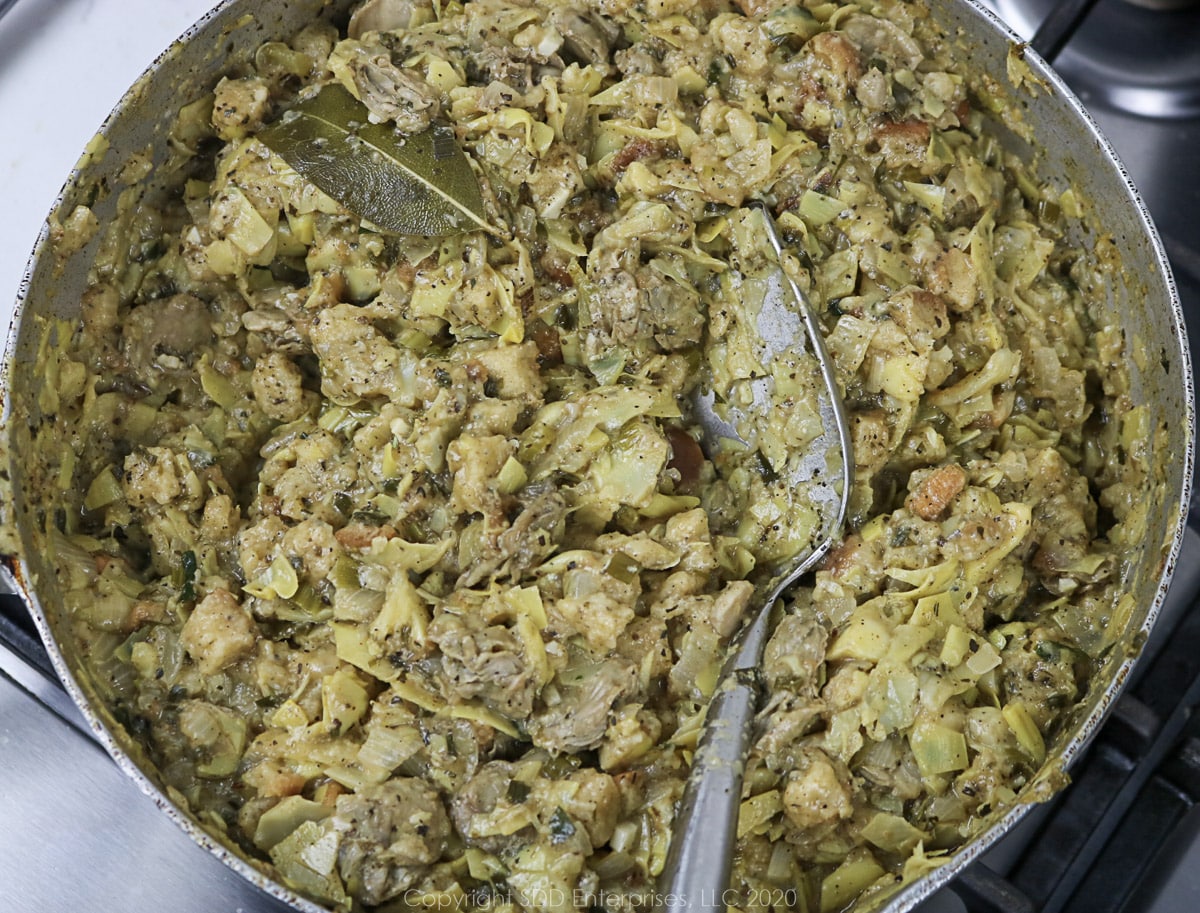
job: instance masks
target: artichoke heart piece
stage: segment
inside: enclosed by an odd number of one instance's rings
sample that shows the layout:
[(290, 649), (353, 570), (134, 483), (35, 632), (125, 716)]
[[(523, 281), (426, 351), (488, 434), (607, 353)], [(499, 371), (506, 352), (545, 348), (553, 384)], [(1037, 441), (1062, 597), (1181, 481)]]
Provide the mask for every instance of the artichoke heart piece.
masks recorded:
[(279, 873), (298, 889), (334, 904), (347, 904), (349, 899), (337, 869), (337, 859), (340, 840), (338, 833), (312, 819), (302, 823), (285, 838), (270, 849), (270, 857)]
[(634, 421), (620, 431), (614, 440), (593, 461), (589, 477), (599, 501), (641, 508), (649, 506), (658, 488), (660, 474), (664, 468), (670, 455), (670, 448), (664, 436), (654, 425), (644, 421)]

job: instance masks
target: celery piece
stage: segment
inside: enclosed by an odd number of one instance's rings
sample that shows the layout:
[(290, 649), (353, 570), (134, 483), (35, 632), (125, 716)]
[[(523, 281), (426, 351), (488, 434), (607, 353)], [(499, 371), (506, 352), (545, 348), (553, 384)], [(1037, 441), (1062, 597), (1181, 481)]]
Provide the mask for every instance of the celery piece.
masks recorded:
[(820, 892), (820, 913), (834, 913), (846, 907), (849, 903), (886, 874), (884, 869), (869, 855), (844, 862), (822, 881)]

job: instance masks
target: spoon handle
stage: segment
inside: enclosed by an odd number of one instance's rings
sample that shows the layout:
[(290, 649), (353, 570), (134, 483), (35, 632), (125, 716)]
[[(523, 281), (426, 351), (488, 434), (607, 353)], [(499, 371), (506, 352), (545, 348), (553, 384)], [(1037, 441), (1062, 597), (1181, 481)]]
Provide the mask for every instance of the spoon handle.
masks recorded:
[(745, 762), (752, 723), (759, 697), (759, 687), (753, 670), (739, 670), (724, 677), (711, 703), (676, 820), (683, 826), (673, 834), (664, 871), (671, 874), (661, 906), (669, 913), (683, 913), (687, 911), (725, 911), (730, 899), (730, 880)]

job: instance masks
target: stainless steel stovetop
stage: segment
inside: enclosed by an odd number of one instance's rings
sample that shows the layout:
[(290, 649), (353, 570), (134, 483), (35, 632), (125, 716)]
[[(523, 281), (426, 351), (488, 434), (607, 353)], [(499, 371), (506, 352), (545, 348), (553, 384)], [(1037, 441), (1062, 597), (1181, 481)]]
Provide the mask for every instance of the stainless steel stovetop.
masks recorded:
[[(1076, 783), (1057, 802), (1039, 809), (985, 859), (922, 907), (923, 913), (999, 913), (1003, 911), (1190, 911), (1200, 908), (1200, 726), (1190, 722), (1200, 694), (1200, 535), (1190, 531), (1171, 593), (1136, 680), (1075, 775)], [(0, 670), (0, 910), (77, 910), (134, 913), (274, 913), (283, 909), (194, 845), (125, 778), (87, 734), (85, 725), (30, 644), (11, 622), (20, 609), (0, 606)], [(63, 178), (111, 106), (153, 58), (211, 5), (207, 0), (21, 0), (0, 22), (0, 325), (7, 326), (26, 257)], [(1056, 64), (1109, 136), (1149, 206), (1166, 241), (1189, 322), (1193, 351), (1200, 355), (1200, 153), (1200, 4), (1179, 0), (1100, 0), (1058, 58)], [(984, 0), (1028, 39), (1057, 0)], [(1144, 7), (1185, 6), (1169, 13)], [(13, 2), (0, 0), (0, 14)]]

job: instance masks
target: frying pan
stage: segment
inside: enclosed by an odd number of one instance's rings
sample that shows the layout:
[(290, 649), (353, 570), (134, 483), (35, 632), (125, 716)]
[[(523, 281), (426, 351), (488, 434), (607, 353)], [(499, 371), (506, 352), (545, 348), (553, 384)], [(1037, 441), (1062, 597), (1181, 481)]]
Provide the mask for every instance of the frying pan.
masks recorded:
[[(1154, 622), (1178, 555), (1191, 488), (1194, 398), (1190, 360), (1179, 302), (1162, 244), (1137, 193), (1113, 151), (1085, 110), (1045, 62), (975, 0), (924, 0), (929, 13), (973, 69), (1008, 96), (992, 125), (999, 140), (1030, 163), (1040, 179), (1062, 190), (1072, 186), (1089, 207), (1068, 241), (1084, 252), (1094, 251), (1101, 236), (1111, 237), (1119, 259), (1093, 305), (1098, 321), (1112, 320), (1124, 326), (1131, 400), (1149, 406), (1153, 433), (1144, 445), (1153, 472), (1143, 550), (1122, 563), (1123, 582), (1135, 606), (1114, 633), (1115, 645), (1096, 669), (1089, 690), (1048, 747), (1046, 762), (1010, 808), (996, 810), (979, 833), (939, 866), (887, 899), (888, 910), (907, 910), (948, 881), (1016, 824), (1034, 802), (1045, 798), (1065, 782), (1064, 771), (1083, 751), (1122, 688)], [(325, 908), (278, 882), (264, 863), (247, 859), (229, 841), (206, 830), (172, 800), (143, 750), (104, 704), (83, 658), (72, 649), (60, 585), (47, 555), (46, 520), (58, 506), (45, 494), (59, 471), (59, 454), (32, 447), (33, 429), (55, 418), (40, 409), (38, 395), (43, 379), (37, 356), (47, 327), (55, 320), (75, 321), (101, 237), (71, 253), (55, 248), (47, 227), (36, 245), (21, 287), (0, 378), (4, 393), (3, 432), (0, 436), (0, 551), (5, 557), (0, 577), (27, 604), (63, 683), (116, 763), (195, 840), (259, 887), (298, 910), (316, 913)], [(225, 0), (160, 56), (115, 108), (101, 130), (108, 153), (90, 156), (69, 178), (54, 208), (61, 221), (80, 204), (89, 203), (103, 227), (116, 218), (124, 165), (134, 155), (150, 149), (158, 166), (167, 159), (169, 130), (181, 105), (210, 89), (223, 74), (245, 70), (263, 41), (285, 39), (319, 14), (346, 15), (353, 0)]]

